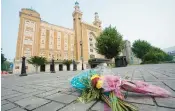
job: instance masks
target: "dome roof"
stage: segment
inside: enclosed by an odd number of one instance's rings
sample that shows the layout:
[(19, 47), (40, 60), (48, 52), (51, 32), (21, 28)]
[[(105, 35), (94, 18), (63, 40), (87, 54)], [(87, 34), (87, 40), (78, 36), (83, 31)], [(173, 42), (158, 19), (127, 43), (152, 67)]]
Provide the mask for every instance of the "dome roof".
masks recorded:
[(76, 0), (75, 5), (79, 5), (79, 4)]

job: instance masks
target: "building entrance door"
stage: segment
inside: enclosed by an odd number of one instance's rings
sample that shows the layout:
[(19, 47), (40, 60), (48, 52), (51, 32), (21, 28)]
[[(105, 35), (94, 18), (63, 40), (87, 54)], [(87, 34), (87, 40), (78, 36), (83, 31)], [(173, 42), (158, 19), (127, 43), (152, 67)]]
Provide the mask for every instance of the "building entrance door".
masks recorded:
[(45, 72), (45, 65), (41, 65), (40, 68), (40, 72)]
[(61, 64), (59, 64), (59, 71), (63, 71), (63, 65)]

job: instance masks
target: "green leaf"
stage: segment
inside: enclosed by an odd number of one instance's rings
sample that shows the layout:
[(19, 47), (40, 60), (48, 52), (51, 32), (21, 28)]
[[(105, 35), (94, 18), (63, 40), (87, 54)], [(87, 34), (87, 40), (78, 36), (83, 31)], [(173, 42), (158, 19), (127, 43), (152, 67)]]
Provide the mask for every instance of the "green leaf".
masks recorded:
[(39, 66), (44, 65), (47, 61), (45, 57), (34, 56), (32, 57), (28, 60), (27, 61), (28, 63), (34, 65), (35, 66)]

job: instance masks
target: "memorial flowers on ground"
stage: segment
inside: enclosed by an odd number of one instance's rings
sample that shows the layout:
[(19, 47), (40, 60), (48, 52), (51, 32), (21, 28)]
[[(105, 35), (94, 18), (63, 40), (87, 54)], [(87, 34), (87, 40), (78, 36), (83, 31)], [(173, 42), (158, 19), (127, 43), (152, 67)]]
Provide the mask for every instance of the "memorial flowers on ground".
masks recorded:
[[(75, 88), (81, 92), (81, 95), (77, 100), (83, 103), (87, 103), (92, 101), (95, 100), (101, 100), (107, 104), (111, 109), (111, 111), (137, 111), (138, 109), (137, 107), (125, 101), (124, 96), (124, 95), (121, 90), (126, 91), (138, 93), (145, 94), (153, 96), (162, 97), (170, 97), (171, 95), (169, 92), (162, 88), (146, 83), (142, 81), (137, 81), (135, 82), (121, 79), (121, 77), (115, 75), (107, 74), (103, 71), (101, 72), (97, 70), (87, 70), (74, 77), (71, 81), (71, 85)], [(99, 70), (106, 70), (106, 68), (102, 68)]]

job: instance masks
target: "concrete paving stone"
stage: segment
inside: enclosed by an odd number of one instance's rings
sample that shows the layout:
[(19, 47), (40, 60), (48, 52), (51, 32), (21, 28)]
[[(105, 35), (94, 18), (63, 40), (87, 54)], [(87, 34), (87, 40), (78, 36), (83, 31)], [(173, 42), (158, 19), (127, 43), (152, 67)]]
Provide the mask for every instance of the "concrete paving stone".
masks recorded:
[(65, 88), (57, 87), (58, 91), (65, 92), (72, 92), (72, 89), (70, 88)]
[(58, 93), (59, 90), (54, 90), (46, 92), (45, 92), (35, 95), (37, 97), (41, 97), (41, 98), (49, 96), (53, 94)]
[(76, 91), (76, 92), (71, 93), (71, 95), (80, 96), (81, 94), (81, 93)]
[(1, 111), (6, 111), (14, 108), (18, 106), (13, 105), (15, 104), (9, 103), (1, 106)]
[(7, 104), (10, 103), (10, 102), (6, 100), (2, 100), (1, 103), (1, 105)]
[(145, 76), (143, 76), (145, 81), (147, 82), (152, 81), (158, 81), (158, 79), (153, 76), (143, 75)]
[(48, 84), (43, 87), (51, 87), (55, 88), (59, 87), (59, 84)]
[(40, 90), (49, 91), (56, 89), (52, 87), (41, 87), (36, 89)]
[(14, 108), (10, 110), (7, 111), (28, 111), (19, 107), (15, 107), (17, 108)]
[(144, 79), (142, 78), (133, 78), (133, 81), (139, 80), (140, 81), (144, 81)]
[(169, 77), (165, 78), (159, 78), (159, 81), (175, 81), (175, 78)]
[(58, 93), (70, 95), (71, 93), (72, 92), (68, 92), (64, 91), (65, 92), (60, 92)]
[(105, 107), (104, 109), (104, 105), (105, 103), (101, 101), (97, 102), (91, 109), (93, 111), (104, 111)]
[(169, 74), (170, 77), (175, 78), (175, 74)]
[(58, 85), (58, 87), (65, 88), (72, 88), (70, 84), (65, 84), (61, 85)]
[(55, 86), (55, 87), (59, 85), (54, 85), (52, 86), (51, 84), (47, 83), (44, 84), (38, 84), (39, 86), (46, 87), (51, 87)]
[(26, 85), (22, 87), (25, 87), (23, 88), (35, 89), (41, 88), (45, 86), (32, 85)]
[(9, 101), (13, 102), (26, 98), (30, 97), (37, 94), (43, 93), (43, 91), (36, 91), (38, 92), (33, 92), (31, 93), (18, 96), (10, 98), (8, 98)]
[(76, 92), (78, 90), (70, 86), (70, 88), (67, 88), (67, 91), (72, 92)]
[(156, 106), (146, 105), (141, 104), (137, 104), (131, 103), (134, 105), (138, 108), (138, 111), (158, 111)]
[(159, 73), (157, 73), (153, 72), (152, 75), (159, 79), (163, 78), (167, 78), (169, 77), (163, 74)]
[(175, 80), (173, 81), (164, 81), (165, 84), (175, 91)]
[(36, 90), (38, 89), (33, 89), (29, 88), (31, 89), (27, 88), (22, 88), (24, 89), (16, 90), (22, 93), (30, 93), (38, 91)]
[(61, 102), (62, 103), (66, 103), (66, 104), (71, 102), (77, 99), (77, 96), (69, 95), (60, 93), (56, 93), (56, 94), (51, 95), (44, 98), (49, 99), (55, 101)]
[(49, 103), (50, 101), (45, 99), (39, 98), (33, 96), (33, 97), (26, 98), (15, 102), (15, 103), (24, 108), (28, 110), (32, 110), (45, 104)]
[(80, 102), (74, 102), (68, 105), (59, 111), (86, 111), (96, 102), (94, 101), (91, 102), (86, 104), (84, 104)]
[(137, 109), (140, 111), (175, 111), (175, 109), (168, 108), (155, 106), (148, 105), (140, 104), (132, 104), (134, 105), (139, 108)]
[(156, 111), (175, 111), (175, 109), (166, 108), (162, 107), (157, 107)]
[[(9, 88), (7, 87), (5, 87), (1, 86), (1, 88), (5, 90)], [(2, 83), (1, 85), (3, 85)]]
[(9, 95), (12, 95), (18, 93), (17, 91), (14, 91), (10, 89), (6, 90), (2, 90), (1, 93), (1, 97)]
[(1, 100), (8, 99), (14, 97), (23, 95), (23, 93), (14, 93), (16, 94), (8, 95), (1, 97)]
[(55, 111), (65, 106), (65, 104), (54, 102), (50, 102), (52, 103), (49, 103), (34, 110), (32, 111)]
[(19, 86), (15, 87), (17, 86), (10, 88), (14, 91), (18, 91), (18, 92), (25, 89), (23, 88), (25, 87), (17, 87)]
[(126, 101), (136, 103), (146, 104), (150, 105), (154, 105), (153, 99), (151, 97), (147, 95), (140, 94), (129, 92), (127, 97), (126, 100)]
[(172, 108), (175, 108), (175, 98), (155, 98), (157, 105), (160, 106)]

